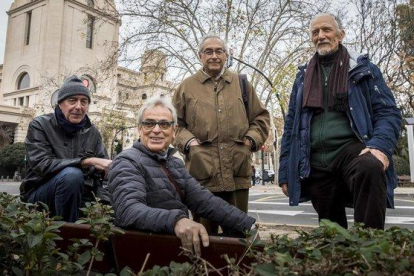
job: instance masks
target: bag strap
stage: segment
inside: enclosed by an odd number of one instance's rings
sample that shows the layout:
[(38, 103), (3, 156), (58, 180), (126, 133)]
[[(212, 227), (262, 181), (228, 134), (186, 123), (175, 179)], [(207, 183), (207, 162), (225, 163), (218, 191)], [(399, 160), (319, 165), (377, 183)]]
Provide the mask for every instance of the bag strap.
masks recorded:
[(170, 181), (174, 186), (175, 189), (179, 195), (181, 199), (181, 201), (184, 201), (184, 195), (180, 188), (178, 184), (171, 173), (166, 167), (164, 163), (165, 162), (159, 161), (158, 162), (163, 170), (167, 175), (167, 176)]
[(239, 74), (239, 81), (242, 94), (242, 97), (246, 112), (247, 117), (248, 117), (249, 107), (249, 101), (247, 89), (247, 75), (245, 74)]

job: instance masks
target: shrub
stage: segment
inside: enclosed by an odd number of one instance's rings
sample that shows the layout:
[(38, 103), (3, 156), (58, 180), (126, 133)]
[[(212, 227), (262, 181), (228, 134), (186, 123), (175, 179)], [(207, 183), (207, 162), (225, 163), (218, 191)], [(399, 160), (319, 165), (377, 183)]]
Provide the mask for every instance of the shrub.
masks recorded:
[(15, 144), (8, 145), (4, 147), (4, 148), (0, 150), (0, 167), (2, 167), (6, 169), (9, 173), (13, 173), (14, 171), (18, 170), (24, 166), (25, 152), (25, 147), (24, 143), (13, 143)]
[(403, 158), (399, 156), (393, 156), (394, 163), (394, 167), (397, 175), (410, 175), (410, 166), (408, 161), (407, 161)]
[[(279, 236), (272, 236), (271, 242), (258, 247), (253, 246), (247, 256), (255, 259), (255, 263), (248, 267), (239, 266), (236, 260), (226, 258), (228, 264), (226, 268), (213, 268), (198, 258), (189, 263), (179, 264), (172, 262), (169, 267), (162, 267), (156, 266), (142, 275), (207, 275), (211, 273), (235, 275), (261, 275), (265, 276), (282, 275), (383, 275), (414, 275), (414, 232), (407, 229), (394, 227), (384, 231), (380, 230), (367, 229), (357, 224), (348, 231), (337, 224), (323, 219), (320, 227), (307, 232), (299, 229), (299, 238), (291, 239), (287, 235)], [(254, 245), (258, 241), (247, 241), (247, 245)]]
[(253, 267), (254, 271), (260, 275), (414, 275), (414, 234), (411, 230), (394, 227), (384, 231), (364, 228), (357, 224), (348, 231), (337, 224), (326, 220), (321, 220), (322, 227), (317, 228), (309, 232), (299, 231), (300, 236), (294, 240), (284, 236), (272, 237), (272, 243), (266, 246), (263, 252), (254, 252), (257, 262)]
[(88, 222), (91, 226), (91, 235), (96, 238), (96, 243), (94, 247), (87, 239), (72, 239), (73, 243), (66, 252), (62, 252), (56, 245), (55, 241), (63, 239), (59, 236), (59, 228), (66, 222), (58, 221), (58, 217), (49, 218), (48, 213), (48, 207), (42, 204), (42, 211), (40, 211), (37, 204), (21, 203), (18, 197), (4, 193), (0, 193), (0, 270), (2, 275), (84, 275), (85, 265), (89, 264), (88, 275), (94, 260), (100, 261), (103, 255), (97, 248), (100, 241), (104, 241), (116, 231), (123, 232), (113, 229), (110, 214), (113, 212), (111, 208), (98, 202), (89, 203), (83, 208), (86, 218), (76, 223)]

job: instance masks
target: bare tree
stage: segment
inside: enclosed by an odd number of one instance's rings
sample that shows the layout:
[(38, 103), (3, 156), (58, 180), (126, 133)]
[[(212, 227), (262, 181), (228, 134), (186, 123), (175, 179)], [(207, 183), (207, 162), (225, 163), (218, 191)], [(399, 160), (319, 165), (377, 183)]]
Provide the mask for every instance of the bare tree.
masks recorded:
[(412, 30), (414, 26), (414, 3), (408, 4), (407, 1), (395, 0), (384, 1), (380, 0), (352, 0), (356, 13), (348, 22), (349, 29), (348, 33), (349, 39), (349, 45), (358, 51), (364, 53), (368, 53), (375, 64), (379, 66), (384, 75), (386, 81), (395, 94), (398, 104), (402, 109), (409, 110), (410, 97), (414, 91), (414, 78)]
[[(287, 69), (302, 62), (308, 55), (310, 48), (308, 36), (308, 23), (311, 17), (319, 11), (327, 9), (329, 3), (315, 3), (304, 1), (280, 0), (230, 0), (222, 1), (214, 0), (210, 1), (194, 0), (118, 0), (118, 9), (123, 22), (123, 31), (121, 35), (121, 50), (120, 62), (129, 67), (139, 66), (139, 57), (144, 49), (158, 49), (168, 54), (168, 67), (175, 81), (181, 81), (184, 77), (194, 73), (200, 67), (198, 57), (198, 45), (202, 36), (209, 33), (215, 33), (226, 39), (234, 51), (235, 57), (245, 61), (260, 70), (274, 82), (274, 87), (272, 91), (269, 85), (258, 73), (239, 63), (235, 67), (236, 72), (248, 72), (252, 83), (255, 87), (261, 99), (268, 105), (275, 94), (287, 94), (291, 88), (285, 89), (286, 82), (281, 76), (289, 78), (291, 84), (295, 74), (294, 70)], [(287, 97), (281, 97), (280, 106), (285, 106)]]

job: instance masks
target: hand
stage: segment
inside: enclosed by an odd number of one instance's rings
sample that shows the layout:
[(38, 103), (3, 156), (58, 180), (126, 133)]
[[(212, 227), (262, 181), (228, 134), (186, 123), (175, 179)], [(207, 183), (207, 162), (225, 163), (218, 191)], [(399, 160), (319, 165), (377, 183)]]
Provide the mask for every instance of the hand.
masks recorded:
[(250, 149), (251, 149), (253, 145), (252, 144), (251, 140), (246, 138), (244, 140), (244, 145), (248, 147)]
[(197, 257), (201, 257), (200, 237), (204, 247), (209, 247), (209, 237), (207, 232), (205, 228), (202, 224), (198, 223), (186, 218), (181, 218), (183, 219), (178, 220), (174, 227), (174, 231), (177, 236), (181, 240), (183, 248), (184, 248), (193, 254), (195, 253)]
[(288, 197), (289, 197), (288, 189), (288, 185), (287, 183), (283, 183), (280, 185), (284, 194)]
[(109, 171), (110, 164), (112, 163), (112, 160), (100, 158), (92, 157), (90, 158), (83, 159), (81, 163), (82, 167), (88, 167), (95, 166), (96, 169), (100, 171), (104, 171), (105, 173), (105, 177), (106, 179)]
[(384, 172), (388, 167), (389, 165), (389, 161), (388, 158), (384, 153), (379, 150), (371, 148), (364, 148), (359, 155), (361, 155), (365, 154), (369, 152), (380, 161), (383, 165)]
[(194, 139), (194, 140), (190, 142), (189, 147), (193, 146), (197, 146), (200, 145), (200, 144), (197, 139)]

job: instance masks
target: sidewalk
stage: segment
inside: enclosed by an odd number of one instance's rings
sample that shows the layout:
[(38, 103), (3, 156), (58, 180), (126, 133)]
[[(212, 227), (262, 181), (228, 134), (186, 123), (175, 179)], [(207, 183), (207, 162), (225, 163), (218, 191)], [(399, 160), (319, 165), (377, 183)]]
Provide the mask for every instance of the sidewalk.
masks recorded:
[[(261, 239), (266, 240), (270, 240), (271, 234), (276, 235), (283, 235), (287, 234), (289, 237), (294, 238), (298, 237), (296, 230), (310, 230), (315, 227), (307, 226), (300, 226), (284, 225), (272, 223), (268, 223), (262, 222), (259, 226), (259, 232)], [(253, 186), (250, 190), (250, 194), (264, 194), (268, 193), (270, 195), (283, 195), (282, 189), (276, 184), (271, 184), (267, 183), (266, 185), (257, 185)], [(397, 187), (394, 191), (396, 196), (405, 196), (414, 198), (414, 187)]]
[[(251, 187), (250, 191), (254, 191), (256, 193), (266, 193), (280, 195), (278, 194), (283, 194), (282, 189), (276, 184), (272, 184), (266, 183), (266, 185), (256, 185)], [(394, 191), (395, 195), (404, 195), (412, 197), (414, 197), (414, 187), (397, 187)]]
[[(291, 237), (294, 238), (298, 236), (295, 230), (309, 230), (313, 228), (309, 226), (295, 226), (261, 222), (259, 226), (260, 235), (262, 239), (270, 239), (270, 234), (278, 235), (282, 235), (286, 234)], [(283, 195), (282, 189), (276, 184), (271, 184), (267, 183), (266, 185), (259, 185), (253, 186), (250, 190), (250, 194), (269, 194), (269, 196), (274, 195)], [(414, 198), (414, 187), (399, 187), (395, 189), (395, 196), (405, 196), (409, 197)], [(0, 191), (2, 191), (2, 184), (4, 189), (7, 186), (15, 186), (14, 189), (16, 190), (15, 193), (18, 194), (18, 187), (20, 186), (20, 182), (0, 182)]]

